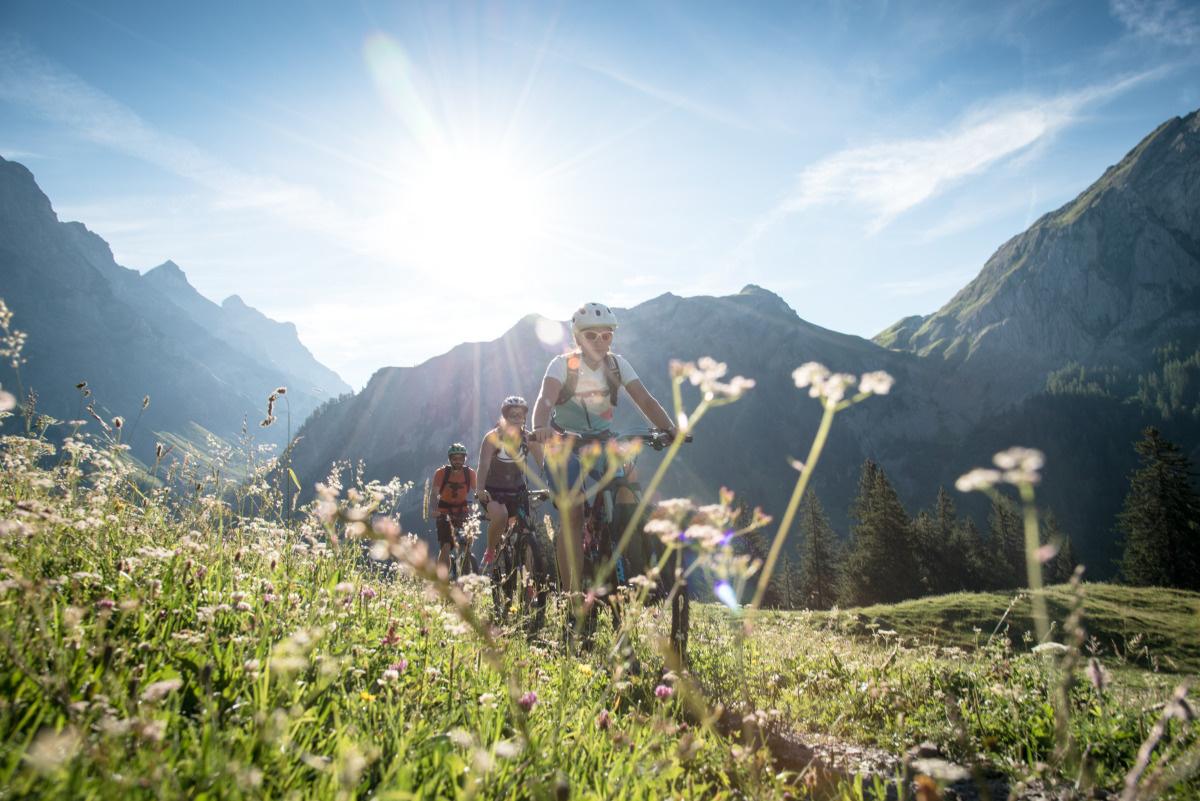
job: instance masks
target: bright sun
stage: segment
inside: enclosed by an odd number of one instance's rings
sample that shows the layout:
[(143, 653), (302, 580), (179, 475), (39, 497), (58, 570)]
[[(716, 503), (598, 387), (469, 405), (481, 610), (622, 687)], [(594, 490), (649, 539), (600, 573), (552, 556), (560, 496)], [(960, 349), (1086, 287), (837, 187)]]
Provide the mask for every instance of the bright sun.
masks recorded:
[(502, 157), (482, 152), (450, 151), (430, 159), (419, 168), (404, 194), (405, 249), (410, 251), (424, 268), (432, 270), (465, 270), (473, 276), (486, 275), (496, 268), (525, 271), (545, 236), (547, 208), (537, 181)]

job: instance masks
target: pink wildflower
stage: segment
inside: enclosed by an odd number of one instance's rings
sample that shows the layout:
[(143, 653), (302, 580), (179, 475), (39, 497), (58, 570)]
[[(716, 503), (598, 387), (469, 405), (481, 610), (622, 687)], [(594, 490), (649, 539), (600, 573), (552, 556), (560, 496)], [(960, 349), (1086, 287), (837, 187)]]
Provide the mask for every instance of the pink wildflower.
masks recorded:
[(389, 625), (386, 635), (381, 639), (380, 644), (383, 646), (392, 646), (400, 643), (400, 638), (396, 633), (396, 622), (393, 620), (389, 620)]
[(526, 712), (528, 713), (538, 701), (537, 695), (534, 691), (530, 691), (521, 696), (517, 704)]
[(658, 699), (662, 700), (666, 700), (672, 697), (674, 693), (673, 688), (665, 684), (660, 684), (655, 689), (655, 694)]

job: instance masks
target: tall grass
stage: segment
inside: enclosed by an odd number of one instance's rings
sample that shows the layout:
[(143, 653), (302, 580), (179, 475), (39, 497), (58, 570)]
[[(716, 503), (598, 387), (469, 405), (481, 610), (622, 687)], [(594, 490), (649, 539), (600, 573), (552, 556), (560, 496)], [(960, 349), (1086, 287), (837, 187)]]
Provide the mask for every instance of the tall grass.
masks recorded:
[[(881, 374), (851, 377), (808, 364), (794, 376), (825, 408), (824, 418), (764, 564), (735, 553), (734, 494), (725, 491), (709, 505), (680, 500), (655, 503), (646, 529), (672, 550), (689, 551), (688, 571), (709, 583), (721, 604), (700, 605), (687, 668), (672, 661), (665, 609), (646, 604), (650, 575), (620, 593), (621, 624), (585, 653), (564, 646), (560, 633), (582, 606), (559, 598), (541, 635), (526, 640), (518, 622), (493, 621), (485, 579), (449, 583), (423, 543), (404, 532), (390, 512), (408, 484), (365, 482), (361, 470), (336, 465), (310, 505), (293, 513), (278, 460), (256, 465), (234, 494), (221, 465), (189, 474), (185, 455), (161, 453), (167, 471), (188, 476), (187, 493), (176, 492), (131, 461), (111, 420), (91, 439), (78, 424), (59, 450), (28, 430), (0, 438), (0, 786), (8, 797), (633, 798), (868, 797), (906, 780), (903, 766), (869, 767), (849, 761), (841, 780), (780, 747), (787, 737), (814, 730), (898, 754), (925, 738), (980, 777), (991, 771), (1072, 795), (1107, 787), (1129, 798), (1195, 797), (1198, 748), (1186, 685), (1168, 696), (1160, 681), (1133, 691), (1132, 668), (1111, 674), (1097, 657), (1087, 658), (1079, 604), (1060, 629), (1066, 640), (1049, 650), (1050, 619), (1027, 650), (1002, 637), (970, 650), (881, 631), (867, 640), (842, 630), (840, 618), (758, 611), (762, 588), (766, 586), (835, 414), (891, 386)], [(676, 416), (685, 432), (753, 386), (746, 378), (723, 382), (724, 365), (706, 360), (672, 367)], [(678, 451), (678, 439), (648, 486), (648, 499)], [(953, 777), (946, 774), (919, 781), (928, 798)], [(691, 411), (683, 409), (682, 388), (690, 382), (702, 395)]]

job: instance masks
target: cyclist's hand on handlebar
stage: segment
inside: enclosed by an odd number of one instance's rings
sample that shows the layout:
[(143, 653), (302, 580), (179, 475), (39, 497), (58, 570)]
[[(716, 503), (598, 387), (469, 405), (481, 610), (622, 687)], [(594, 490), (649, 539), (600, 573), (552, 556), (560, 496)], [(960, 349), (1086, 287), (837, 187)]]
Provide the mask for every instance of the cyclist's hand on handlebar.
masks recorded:
[(486, 490), (477, 490), (476, 497), (479, 503), (486, 505), (490, 502), (491, 498), (490, 493)]
[[(681, 438), (681, 433), (678, 427), (673, 426), (665, 431), (668, 437), (668, 442), (672, 442)], [(692, 442), (693, 438), (691, 434), (687, 433), (682, 436), (683, 442)]]

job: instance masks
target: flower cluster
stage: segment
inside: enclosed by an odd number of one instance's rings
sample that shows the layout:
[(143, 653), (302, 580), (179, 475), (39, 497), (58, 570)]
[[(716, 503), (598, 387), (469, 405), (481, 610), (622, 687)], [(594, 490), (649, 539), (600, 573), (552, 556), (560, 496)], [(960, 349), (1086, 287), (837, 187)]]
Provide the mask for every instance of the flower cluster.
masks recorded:
[(848, 399), (851, 404), (872, 395), (881, 395), (888, 394), (894, 384), (894, 378), (885, 371), (868, 372), (858, 377), (848, 373), (834, 373), (822, 364), (815, 362), (808, 362), (795, 369), (792, 375), (796, 388), (808, 388), (810, 397), (822, 399), (825, 408), (836, 408), (846, 400), (849, 392), (854, 389), (858, 390)]
[(676, 360), (670, 361), (670, 370), (673, 377), (686, 379), (694, 386), (698, 386), (703, 394), (706, 401), (712, 401), (718, 398), (736, 400), (748, 390), (755, 386), (756, 380), (734, 375), (727, 383), (721, 381), (728, 371), (726, 363), (718, 362), (711, 357), (705, 356), (698, 359), (695, 363)]
[(975, 468), (957, 479), (955, 486), (960, 492), (981, 491), (988, 491), (1001, 482), (1019, 486), (1028, 486), (1040, 483), (1040, 471), (1045, 462), (1044, 454), (1036, 449), (1021, 447), (1013, 447), (996, 454), (992, 459), (997, 469), (987, 468)]

